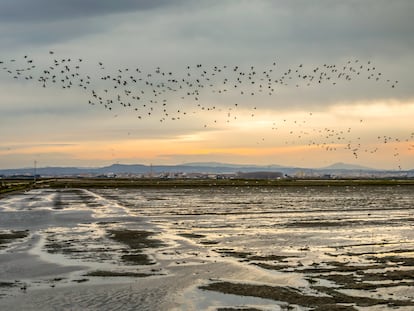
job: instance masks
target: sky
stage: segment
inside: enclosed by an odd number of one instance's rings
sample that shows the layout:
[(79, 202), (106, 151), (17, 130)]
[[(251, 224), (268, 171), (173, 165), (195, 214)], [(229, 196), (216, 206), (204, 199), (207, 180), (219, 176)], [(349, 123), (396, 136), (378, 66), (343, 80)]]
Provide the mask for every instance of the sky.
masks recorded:
[(113, 164), (177, 164), (195, 162), (221, 162), (239, 164), (279, 165), (315, 168), (341, 162), (381, 169), (405, 170), (414, 169), (414, 77), (414, 0), (367, 0), (363, 1), (315, 0), (258, 1), (237, 0), (119, 0), (2, 0), (0, 6), (0, 168), (32, 167), (35, 161), (38, 167), (57, 166), (95, 167)]

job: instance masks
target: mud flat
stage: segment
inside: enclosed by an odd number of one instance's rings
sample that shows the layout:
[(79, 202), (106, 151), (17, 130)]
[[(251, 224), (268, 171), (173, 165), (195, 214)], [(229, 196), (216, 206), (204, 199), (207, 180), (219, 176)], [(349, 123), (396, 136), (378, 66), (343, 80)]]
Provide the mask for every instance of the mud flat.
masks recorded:
[(135, 187), (42, 188), (9, 195), (0, 199), (0, 309), (15, 310), (267, 310), (414, 310), (414, 193), (412, 186), (378, 185), (356, 185), (339, 187), (309, 186), (269, 187), (252, 185), (240, 187)]

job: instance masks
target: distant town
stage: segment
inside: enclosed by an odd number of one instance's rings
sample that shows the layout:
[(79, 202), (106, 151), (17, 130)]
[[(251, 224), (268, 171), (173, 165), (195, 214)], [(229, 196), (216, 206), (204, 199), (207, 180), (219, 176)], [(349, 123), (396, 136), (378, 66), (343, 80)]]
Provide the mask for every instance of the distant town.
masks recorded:
[(414, 169), (410, 170), (377, 170), (369, 168), (341, 163), (337, 163), (327, 167), (314, 169), (293, 167), (287, 167), (276, 165), (265, 166), (247, 165), (239, 165), (219, 163), (190, 163), (179, 165), (145, 165), (135, 164), (131, 165), (121, 164), (114, 164), (109, 166), (96, 168), (58, 167), (34, 167), (30, 168), (8, 169), (0, 170), (0, 178), (32, 179), (41, 178), (67, 177), (74, 178), (120, 178), (143, 179), (153, 178), (160, 179), (293, 179), (320, 179), (369, 178), (414, 178)]

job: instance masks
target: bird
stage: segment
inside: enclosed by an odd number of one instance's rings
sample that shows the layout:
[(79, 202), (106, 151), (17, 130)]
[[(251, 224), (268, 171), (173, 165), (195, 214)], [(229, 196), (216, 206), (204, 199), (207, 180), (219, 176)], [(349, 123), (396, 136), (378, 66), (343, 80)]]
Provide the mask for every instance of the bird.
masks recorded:
[[(157, 116), (159, 121), (163, 122), (170, 121), (179, 122), (189, 115), (224, 112), (224, 124), (236, 122), (243, 110), (248, 110), (251, 118), (258, 118), (260, 108), (256, 105), (247, 107), (242, 102), (265, 102), (264, 96), (277, 99), (277, 93), (281, 90), (296, 92), (304, 88), (312, 88), (337, 87), (342, 84), (351, 83), (365, 77), (372, 83), (382, 83), (393, 89), (397, 88), (399, 80), (387, 78), (371, 60), (351, 59), (341, 64), (333, 64), (325, 63), (310, 67), (304, 63), (281, 70), (275, 61), (271, 61), (269, 66), (261, 68), (256, 65), (225, 65), (196, 63), (186, 65), (181, 70), (175, 71), (157, 66), (147, 71), (138, 66), (116, 68), (111, 71), (106, 69), (103, 61), (97, 61), (91, 66), (86, 58), (60, 57), (51, 49), (46, 57), (49, 63), (44, 64), (38, 63), (27, 53), (21, 59), (0, 60), (3, 72), (14, 80), (22, 80), (39, 84), (43, 88), (58, 87), (65, 91), (76, 89), (87, 96), (86, 103), (93, 109), (104, 109), (116, 116), (120, 116), (120, 108), (136, 116), (139, 121)], [(377, 153), (377, 149), (362, 148), (358, 139), (353, 138), (351, 128), (341, 130), (322, 128), (304, 131), (301, 126), (306, 123), (306, 119), (301, 121), (295, 120), (290, 124), (285, 120), (278, 126), (273, 125), (268, 128), (272, 131), (279, 131), (289, 125), (294, 139), (287, 144), (302, 143), (312, 146), (317, 146), (329, 152), (337, 152), (339, 144), (357, 158), (362, 151)], [(219, 109), (213, 104), (209, 104), (209, 98), (214, 98), (225, 103), (230, 98), (240, 98), (239, 103), (233, 105), (233, 110)], [(211, 124), (202, 124), (203, 129), (219, 124), (219, 119), (214, 118)], [(95, 72), (88, 72), (92, 66), (96, 66)], [(385, 145), (391, 138), (382, 139)], [(313, 112), (309, 112), (307, 118), (313, 117)], [(395, 151), (395, 157), (400, 156), (400, 152)], [(359, 118), (362, 127), (365, 122)], [(179, 104), (179, 109), (171, 109)]]

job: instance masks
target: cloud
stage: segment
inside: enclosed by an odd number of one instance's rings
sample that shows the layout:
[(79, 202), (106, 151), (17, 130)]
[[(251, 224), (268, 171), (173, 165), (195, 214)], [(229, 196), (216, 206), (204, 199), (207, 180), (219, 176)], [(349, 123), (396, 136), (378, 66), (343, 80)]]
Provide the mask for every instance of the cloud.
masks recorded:
[(156, 57), (195, 60), (209, 59), (218, 62), (230, 62), (248, 63), (261, 59), (265, 61), (277, 58), (301, 61), (308, 60), (316, 62), (330, 61), (353, 56), (366, 58), (380, 56), (389, 58), (409, 54), (414, 48), (414, 42), (411, 35), (414, 6), (414, 1), (386, 1), (382, 0), (352, 1), (321, 0), (309, 1), (192, 1), (185, 0), (121, 1), (88, 0), (66, 1), (40, 0), (7, 0), (0, 2), (0, 22), (5, 25), (0, 32), (4, 44), (3, 49), (10, 45), (70, 44), (74, 45), (86, 42), (97, 45), (101, 50), (117, 51), (123, 47), (122, 54), (134, 53), (150, 63)]
[(18, 23), (26, 23), (39, 22), (43, 23), (49, 21), (61, 21), (67, 19), (76, 19), (89, 17), (102, 16), (110, 14), (148, 10), (165, 7), (170, 7), (179, 4), (181, 0), (153, 0), (149, 1), (145, 0), (121, 0), (117, 1), (107, 0), (73, 0), (69, 1), (61, 0), (5, 0), (0, 2), (0, 18), (3, 22)]
[(31, 144), (26, 143), (22, 144), (13, 144), (0, 146), (0, 154), (2, 153), (10, 155), (13, 154), (27, 150), (34, 149), (42, 148), (46, 148), (63, 147), (71, 147), (76, 146), (79, 144), (67, 143), (47, 143)]
[(65, 42), (73, 39), (107, 32), (114, 27), (122, 23), (122, 14), (127, 14), (152, 11), (167, 8), (173, 8), (180, 5), (183, 0), (153, 0), (149, 1), (143, 0), (123, 0), (119, 1), (103, 0), (74, 0), (70, 1), (58, 0), (6, 0), (0, 2), (0, 25), (2, 25), (0, 33), (4, 48), (16, 46), (37, 46), (41, 45)]

